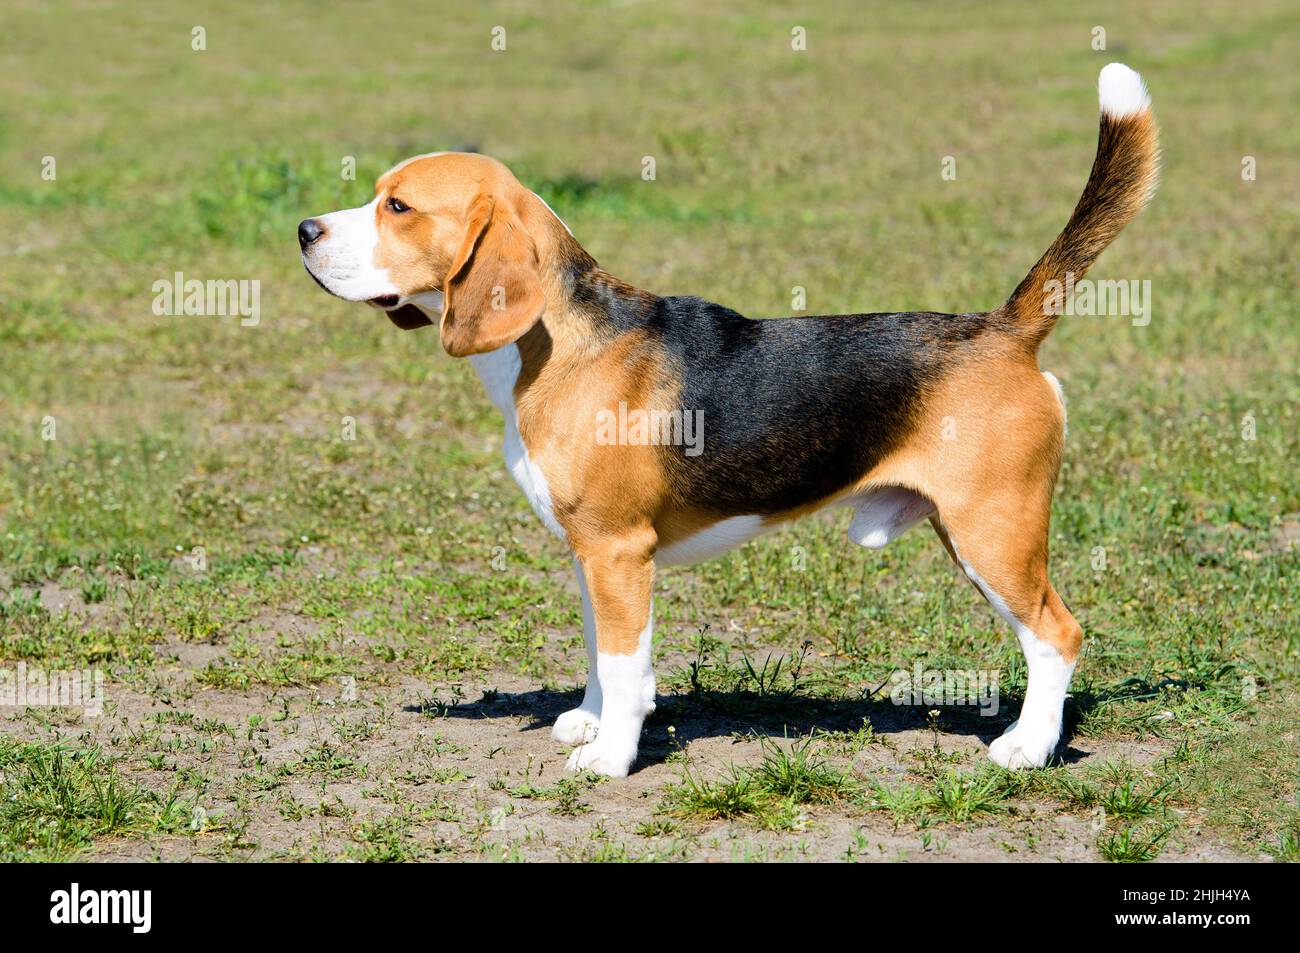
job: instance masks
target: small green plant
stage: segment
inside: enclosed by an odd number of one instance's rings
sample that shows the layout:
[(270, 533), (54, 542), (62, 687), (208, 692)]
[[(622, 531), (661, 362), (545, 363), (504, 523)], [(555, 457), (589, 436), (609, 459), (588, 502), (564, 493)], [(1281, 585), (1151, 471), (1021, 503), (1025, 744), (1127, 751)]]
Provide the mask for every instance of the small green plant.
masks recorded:
[(730, 776), (717, 781), (709, 781), (699, 778), (688, 766), (684, 769), (681, 781), (668, 789), (664, 807), (667, 812), (674, 815), (708, 821), (723, 820), (754, 816), (762, 813), (762, 800), (751, 778), (742, 772), (732, 771)]
[(642, 837), (649, 838), (666, 836), (676, 833), (679, 827), (674, 821), (663, 819), (655, 819), (639, 823), (635, 829), (635, 833)]
[(935, 773), (928, 788), (917, 784), (877, 785), (862, 802), (869, 809), (886, 811), (892, 815), (896, 824), (911, 823), (925, 826), (938, 822), (964, 823), (979, 815), (994, 815), (1007, 810), (1007, 799), (1020, 792), (1020, 784), (1016, 777), (998, 769), (982, 767), (970, 772), (962, 772), (949, 768)]
[(1158, 855), (1165, 840), (1173, 829), (1174, 825), (1169, 825), (1162, 828), (1126, 828), (1117, 832), (1106, 832), (1099, 835), (1097, 841), (1097, 849), (1105, 860), (1118, 863), (1148, 862)]
[(99, 837), (133, 831), (142, 827), (153, 815), (150, 795), (124, 781), (113, 766), (104, 761), (98, 749), (72, 749), (57, 745), (10, 744), (0, 739), (0, 831), (0, 859), (61, 859)]
[(1279, 832), (1276, 844), (1265, 848), (1265, 852), (1269, 854), (1279, 861), (1293, 863), (1300, 862), (1300, 821), (1293, 821)]
[(878, 785), (867, 802), (867, 806), (871, 809), (883, 810), (892, 815), (895, 825), (916, 822), (924, 822), (927, 802), (925, 792), (914, 784), (901, 784), (892, 786)]
[(820, 805), (846, 799), (854, 793), (854, 784), (845, 772), (832, 769), (812, 748), (813, 736), (785, 745), (766, 738), (760, 739), (762, 758), (758, 765), (744, 768), (731, 767), (729, 774), (713, 782), (699, 777), (688, 761), (684, 761), (681, 780), (667, 789), (663, 808), (668, 814), (704, 820), (750, 819), (764, 827), (787, 828), (803, 825), (803, 816), (799, 808), (806, 805)]
[(107, 580), (101, 576), (93, 573), (87, 574), (80, 587), (81, 598), (87, 604), (95, 604), (104, 602), (108, 595), (109, 587)]
[(364, 821), (353, 829), (352, 835), (357, 848), (353, 853), (357, 860), (368, 863), (392, 863), (419, 859), (423, 855), (415, 841), (410, 818), (404, 815), (396, 815), (389, 817)]
[(581, 778), (564, 777), (550, 786), (540, 787), (529, 781), (515, 787), (506, 789), (511, 796), (528, 799), (554, 801), (550, 811), (557, 816), (576, 816), (590, 811), (591, 807), (582, 800), (583, 795), (590, 786), (590, 782), (585, 782)]
[(1172, 781), (1168, 781), (1149, 791), (1144, 791), (1140, 782), (1133, 779), (1104, 792), (1098, 801), (1108, 816), (1123, 819), (1138, 819), (1149, 816), (1163, 809), (1165, 798)]
[(824, 742), (832, 750), (845, 754), (854, 754), (865, 750), (874, 745), (889, 745), (889, 739), (877, 733), (869, 719), (863, 717), (861, 727), (854, 731), (829, 731), (818, 728), (814, 733), (816, 738)]
[(982, 770), (971, 773), (947, 772), (937, 778), (926, 800), (926, 808), (943, 819), (954, 822), (964, 822), (979, 813), (996, 813), (1006, 809), (1005, 799), (1014, 791), (1014, 784), (1008, 783), (1005, 773)]
[(832, 768), (811, 749), (813, 737), (785, 746), (761, 738), (763, 758), (759, 765), (750, 771), (750, 775), (760, 791), (765, 794), (786, 799), (796, 804), (828, 803), (840, 797), (850, 784), (845, 773)]
[[(747, 654), (742, 657), (743, 671), (742, 675), (743, 681), (754, 693), (761, 697), (769, 696), (777, 692), (777, 682), (789, 658), (783, 655), (774, 658), (770, 653), (764, 657), (761, 667), (757, 667)], [(799, 675), (791, 668), (791, 687), (788, 692), (793, 693)]]

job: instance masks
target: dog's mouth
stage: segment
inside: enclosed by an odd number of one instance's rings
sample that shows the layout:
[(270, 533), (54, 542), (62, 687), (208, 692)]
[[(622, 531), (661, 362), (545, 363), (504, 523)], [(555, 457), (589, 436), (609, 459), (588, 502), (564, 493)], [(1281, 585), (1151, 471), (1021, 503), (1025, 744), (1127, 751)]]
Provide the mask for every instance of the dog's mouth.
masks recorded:
[(400, 329), (409, 330), (432, 325), (433, 321), (418, 307), (413, 304), (400, 304), (401, 298), (397, 295), (385, 295), (367, 300), (368, 304), (383, 309), (390, 320)]

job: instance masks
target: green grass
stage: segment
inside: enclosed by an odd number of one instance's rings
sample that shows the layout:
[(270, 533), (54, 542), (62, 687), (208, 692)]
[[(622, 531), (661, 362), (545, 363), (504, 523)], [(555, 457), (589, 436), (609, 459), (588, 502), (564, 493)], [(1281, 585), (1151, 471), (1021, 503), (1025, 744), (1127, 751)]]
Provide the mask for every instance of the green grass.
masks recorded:
[(95, 748), (74, 749), (63, 746), (14, 743), (0, 737), (0, 861), (62, 860), (97, 840), (139, 834), (146, 831), (173, 832), (188, 820), (188, 813), (177, 798), (162, 798), (129, 782)]
[(744, 819), (765, 827), (787, 829), (801, 823), (800, 808), (834, 803), (851, 797), (857, 786), (844, 772), (829, 765), (814, 748), (811, 738), (783, 744), (763, 738), (760, 742), (762, 755), (758, 765), (742, 769), (733, 768), (728, 776), (718, 780), (705, 780), (687, 764), (678, 783), (667, 788), (662, 809), (667, 815), (704, 821), (735, 819)]
[(1014, 789), (1014, 783), (1009, 783), (1005, 775), (985, 769), (972, 775), (949, 771), (935, 781), (925, 801), (926, 809), (944, 819), (955, 822), (964, 822), (981, 813), (992, 813), (1003, 809), (1003, 802), (1009, 791)]
[(1172, 830), (1172, 826), (1165, 827), (1127, 828), (1121, 831), (1103, 834), (1098, 839), (1098, 851), (1105, 860), (1117, 863), (1127, 863), (1146, 862), (1154, 859), (1160, 852), (1161, 846)]
[(510, 796), (523, 799), (548, 801), (553, 802), (549, 812), (561, 816), (574, 816), (589, 812), (592, 808), (581, 799), (588, 786), (572, 778), (562, 778), (548, 786), (540, 786), (532, 782), (527, 782), (506, 789)]
[[(96, 725), (60, 711), (0, 709), (1, 751), (45, 750), (69, 802), (47, 817), (33, 754), (5, 776), (28, 812), (0, 823), (0, 857), (51, 858), (164, 836), (140, 790), (176, 774), (223, 819), (202, 833), (165, 834), (212, 855), (412, 859), (446, 855), (632, 859), (661, 799), (695, 822), (787, 838), (754, 849), (771, 858), (831, 816), (904, 829), (1031, 825), (1008, 807), (1026, 798), (1064, 814), (1107, 818), (1088, 849), (1114, 860), (1217, 846), (1249, 857), (1297, 858), (1300, 509), (1295, 247), (1300, 243), (1300, 130), (1292, 120), (1300, 18), (1290, 4), (1098, 5), (1084, 16), (1025, 3), (926, 10), (813, 2), (793, 18), (808, 28), (808, 51), (789, 50), (792, 16), (770, 6), (559, 5), (544, 17), (513, 1), (416, 31), (400, 4), (310, 11), (237, 2), (199, 16), (119, 5), (20, 2), (6, 19), (0, 100), (0, 667), (104, 668), (110, 714)], [(796, 284), (813, 312), (986, 309), (1001, 302), (1064, 223), (1093, 159), (1096, 71), (1114, 58), (1143, 71), (1162, 127), (1163, 181), (1154, 203), (1101, 258), (1093, 277), (1150, 279), (1153, 321), (1140, 329), (1119, 318), (1063, 319), (1040, 355), (1067, 391), (1071, 427), (1051, 527), (1052, 578), (1087, 632), (1066, 719), (1075, 746), (1099, 751), (1011, 782), (979, 764), (977, 752), (918, 763), (896, 731), (951, 741), (1005, 728), (1025, 690), (1016, 641), (921, 527), (877, 554), (848, 544), (841, 514), (813, 518), (708, 564), (661, 573), (655, 595), (662, 710), (680, 723), (816, 737), (810, 746), (744, 747), (733, 773), (691, 769), (608, 837), (582, 830), (561, 848), (484, 821), (524, 783), (550, 825), (593, 824), (611, 787), (564, 789), (499, 760), (540, 754), (544, 732), (518, 732), (519, 710), (493, 717), (497, 740), (403, 764), (402, 699), (435, 698), (416, 717), (430, 734), (465, 697), (572, 687), (585, 664), (567, 554), (539, 525), (500, 463), (500, 423), (467, 364), (446, 358), (430, 333), (400, 333), (368, 311), (326, 297), (300, 269), (293, 228), (303, 216), (367, 201), (374, 176), (408, 154), (471, 145), (502, 159), (550, 203), (607, 270), (659, 293), (696, 293), (758, 317), (787, 314)], [(935, 726), (862, 695), (921, 656), (930, 667), (1000, 670), (1003, 712), (993, 720), (946, 708)], [(261, 281), (263, 322), (154, 316), (151, 284), (174, 274)], [(348, 820), (317, 808), (390, 783), (450, 797), (460, 825), (365, 811)], [(315, 787), (286, 802), (257, 784), (286, 765)], [(83, 730), (97, 735), (105, 760), (48, 752)], [(349, 704), (376, 719), (367, 731), (329, 722)], [(706, 848), (672, 840), (648, 851), (663, 860)], [(508, 27), (509, 52), (491, 54), (488, 30)], [(154, 709), (195, 712), (194, 722), (158, 723)], [(190, 50), (191, 19), (207, 28), (208, 50)], [(1087, 40), (1104, 23), (1113, 48), (1095, 53)], [(327, 708), (349, 678), (359, 700)], [(1257, 157), (1258, 179), (1241, 181), (1242, 156)], [(942, 156), (957, 157), (957, 180), (939, 178)], [(44, 155), (57, 158), (57, 180), (40, 178)], [(656, 181), (641, 180), (643, 156), (656, 157)], [(339, 177), (344, 156), (356, 157), (356, 180)], [(478, 787), (510, 773), (506, 791)]]

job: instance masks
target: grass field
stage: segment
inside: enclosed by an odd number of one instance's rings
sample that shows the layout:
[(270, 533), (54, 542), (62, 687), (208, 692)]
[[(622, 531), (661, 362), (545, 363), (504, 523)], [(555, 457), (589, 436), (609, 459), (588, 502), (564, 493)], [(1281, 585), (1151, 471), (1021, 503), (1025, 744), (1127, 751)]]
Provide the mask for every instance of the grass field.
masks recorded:
[[(100, 669), (106, 677), (103, 715), (50, 707), (0, 707), (0, 859), (932, 859), (1300, 859), (1298, 328), (1295, 250), (1300, 244), (1300, 16), (1293, 3), (1040, 5), (802, 5), (797, 17), (764, 3), (726, 14), (683, 3), (466, 6), (230, 3), (195, 14), (129, 5), (15, 1), (5, 11), (0, 121), (0, 668)], [(584, 681), (580, 607), (566, 551), (539, 524), (500, 463), (500, 422), (469, 367), (444, 356), (434, 332), (400, 332), (370, 310), (326, 297), (303, 271), (293, 231), (299, 218), (368, 201), (374, 176), (413, 152), (471, 148), (499, 157), (552, 205), (606, 270), (659, 293), (697, 293), (754, 316), (788, 315), (798, 285), (812, 314), (899, 309), (976, 310), (999, 305), (1064, 223), (1093, 161), (1098, 69), (1127, 61), (1149, 81), (1164, 141), (1163, 181), (1153, 204), (1101, 259), (1092, 277), (1150, 280), (1150, 324), (1120, 316), (1063, 318), (1040, 356), (1070, 398), (1070, 436), (1052, 518), (1053, 580), (1087, 631), (1058, 764), (1013, 776), (987, 762), (985, 750), (1018, 710), (1025, 674), (1016, 641), (922, 527), (877, 554), (848, 544), (845, 513), (806, 521), (709, 564), (660, 573), (656, 586), (659, 710), (648, 722), (639, 770), (622, 783), (567, 776), (548, 726)], [(962, 706), (896, 706), (876, 688), (920, 660), (926, 668), (999, 670), (1003, 705), (993, 719)], [(154, 281), (184, 277), (260, 281), (260, 320), (154, 315)], [(807, 50), (791, 50), (792, 27), (806, 27)]]

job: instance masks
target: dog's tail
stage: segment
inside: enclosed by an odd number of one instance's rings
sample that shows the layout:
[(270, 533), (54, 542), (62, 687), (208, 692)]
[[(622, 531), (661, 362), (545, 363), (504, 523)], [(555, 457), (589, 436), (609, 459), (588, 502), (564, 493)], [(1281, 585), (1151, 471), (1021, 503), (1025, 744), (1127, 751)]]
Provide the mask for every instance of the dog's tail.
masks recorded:
[(1067, 286), (1080, 279), (1117, 234), (1140, 211), (1155, 191), (1158, 175), (1158, 132), (1152, 115), (1150, 97), (1139, 74), (1123, 64), (1111, 63), (1102, 70), (1099, 78), (1100, 128), (1097, 152), (1088, 182), (1065, 228), (1029, 272), (1000, 310), (1003, 317), (1035, 348), (1049, 335), (1064, 304)]

